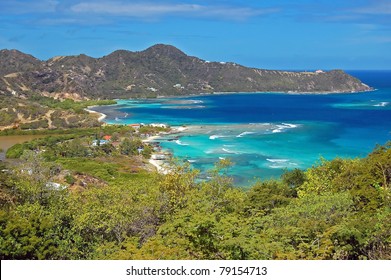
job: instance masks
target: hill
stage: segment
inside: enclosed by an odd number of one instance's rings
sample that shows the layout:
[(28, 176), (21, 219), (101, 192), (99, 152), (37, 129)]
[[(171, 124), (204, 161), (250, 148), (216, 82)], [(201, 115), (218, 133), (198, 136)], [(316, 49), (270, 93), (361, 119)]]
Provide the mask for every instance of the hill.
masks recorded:
[(158, 44), (140, 52), (134, 52), (123, 50), (119, 50), (101, 58), (93, 58), (85, 55), (71, 56), (57, 56), (46, 61), (42, 61), (16, 50), (0, 50), (0, 95), (27, 96), (32, 93), (58, 98), (87, 99), (100, 99), (186, 95), (193, 94), (219, 92), (315, 92), (350, 92), (372, 90), (369, 86), (340, 70), (309, 72), (295, 72), (267, 70), (244, 67), (235, 63), (209, 62), (186, 54), (173, 46)]

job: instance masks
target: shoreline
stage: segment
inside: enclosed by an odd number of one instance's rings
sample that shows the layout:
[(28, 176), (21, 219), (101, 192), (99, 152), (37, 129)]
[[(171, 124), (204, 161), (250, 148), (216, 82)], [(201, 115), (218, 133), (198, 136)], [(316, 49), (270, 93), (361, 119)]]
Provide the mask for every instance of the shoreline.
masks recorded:
[[(176, 124), (170, 128), (170, 131), (166, 133), (160, 133), (157, 135), (152, 135), (142, 140), (142, 141), (147, 143), (150, 142), (159, 142), (158, 137), (165, 137), (161, 140), (164, 141), (166, 135), (169, 134), (174, 134), (178, 133), (181, 138), (181, 132), (186, 130), (186, 132), (193, 133), (193, 130), (197, 131), (198, 130), (204, 129), (202, 124), (197, 125), (193, 124), (189, 124), (188, 126), (183, 126), (177, 122), (182, 120), (180, 119), (177, 120), (173, 119)], [(169, 158), (163, 159), (159, 159), (159, 157), (153, 157), (147, 160), (146, 160), (150, 165), (154, 166), (154, 170), (155, 170), (160, 174), (168, 174), (170, 171), (170, 165), (167, 166), (167, 159)], [(286, 95), (286, 96), (293, 95), (308, 95), (306, 96), (315, 95), (319, 96), (321, 95), (336, 94), (340, 94), (335, 92), (331, 93), (316, 93), (318, 94), (290, 92), (292, 93), (282, 93), (281, 96)], [(286, 166), (279, 167), (280, 164), (272, 164), (272, 166), (266, 165), (260, 165), (260, 170), (267, 169), (274, 170), (275, 168), (282, 169)], [(174, 99), (186, 98), (193, 99), (191, 98), (197, 99), (196, 98), (204, 95), (199, 95), (183, 96), (179, 96), (171, 97)], [(361, 95), (358, 91), (356, 96), (368, 96), (364, 99), (370, 98), (371, 94), (366, 95), (365, 93)], [(253, 93), (256, 94), (280, 94), (276, 92), (271, 93), (259, 92), (261, 93)], [(227, 153), (234, 153), (237, 151), (233, 149), (228, 149)], [(232, 93), (234, 94), (247, 94), (247, 96), (251, 96), (251, 93), (242, 92), (242, 93)], [(164, 153), (154, 152), (153, 151), (152, 155), (161, 155)], [(251, 131), (245, 128), (240, 133)], [(214, 94), (207, 94), (209, 95), (204, 94), (205, 97), (213, 95)], [(226, 95), (233, 94), (231, 93), (220, 93)], [(376, 89), (373, 90), (368, 92), (375, 92)], [(237, 96), (238, 99), (241, 99), (241, 96)], [(239, 133), (236, 137), (241, 137)], [(178, 145), (182, 144), (178, 140)], [(243, 124), (238, 124), (236, 125), (240, 126)], [(214, 138), (210, 140), (218, 139), (214, 137)], [(163, 147), (166, 143), (162, 143)], [(243, 178), (247, 175), (243, 174)], [(271, 174), (275, 171), (270, 171)], [(203, 98), (199, 98), (200, 101)], [(152, 122), (155, 119), (151, 119)], [(250, 123), (245, 125), (251, 125)], [(170, 148), (171, 146), (166, 145)], [(348, 92), (344, 94), (349, 94)], [(164, 98), (163, 96), (159, 98)], [(268, 172), (264, 174), (269, 174)], [(262, 96), (259, 97), (262, 99)], [(131, 116), (128, 118), (131, 119)], [(175, 137), (176, 135), (172, 136)], [(159, 102), (159, 100), (156, 101)]]
[[(209, 92), (205, 92), (192, 94), (178, 95), (157, 96), (156, 99), (173, 98), (185, 98), (198, 97), (214, 95), (220, 95), (241, 94), (239, 95), (246, 94), (276, 94), (299, 95), (326, 95), (354, 94), (372, 92), (379, 90), (375, 88), (371, 88), (367, 90), (357, 91), (317, 91), (313, 92), (291, 91), (249, 91), (247, 92), (243, 91), (239, 91)], [(130, 98), (128, 99), (118, 99), (121, 100), (129, 100), (134, 99), (136, 100), (141, 98)], [(152, 99), (151, 97), (146, 99)]]
[[(263, 91), (241, 92), (208, 92), (191, 94), (167, 96), (161, 95), (156, 96), (156, 99), (175, 98), (173, 99), (190, 98), (195, 98), (204, 96), (221, 95), (228, 95), (235, 94), (239, 95), (250, 94), (273, 94), (296, 95), (327, 95), (356, 94), (374, 92), (378, 90), (377, 88), (369, 88), (371, 89), (360, 91), (338, 91), (310, 92), (288, 91)], [(84, 110), (92, 114), (99, 114), (98, 121), (107, 124), (112, 124), (104, 121), (107, 117), (106, 114), (90, 109), (92, 108), (104, 106), (114, 106), (112, 105), (95, 105), (93, 106), (89, 106), (86, 108)], [(116, 101), (123, 100), (140, 100), (144, 98), (131, 97), (126, 99), (115, 99)], [(147, 99), (154, 99), (152, 98), (145, 98)]]
[[(188, 127), (186, 126), (171, 126), (170, 131), (166, 133), (161, 133), (161, 132), (155, 135), (152, 135), (141, 141), (144, 143), (148, 143), (153, 142), (164, 134), (166, 135), (179, 133), (184, 131), (188, 129)], [(162, 166), (167, 163), (167, 160), (161, 160), (153, 159), (152, 156), (155, 155), (160, 155), (163, 153), (153, 153), (152, 152), (151, 157), (148, 161), (151, 165), (155, 167), (158, 173), (163, 174), (168, 174), (170, 171), (170, 169)], [(107, 125), (111, 125), (108, 123), (103, 121), (106, 119), (107, 115), (106, 114), (90, 109), (98, 106), (90, 106), (84, 109), (84, 110), (92, 114), (96, 114), (100, 115), (98, 119), (99, 122), (102, 122)], [(103, 105), (101, 106), (105, 106), (107, 105)]]
[(163, 166), (165, 163), (165, 161), (161, 160), (149, 159), (148, 162), (156, 168), (158, 173), (163, 174), (165, 175), (169, 173), (171, 171), (168, 169), (163, 167)]
[[(156, 153), (156, 152), (151, 154), (151, 158), (147, 161), (155, 167), (158, 173), (166, 175), (167, 174), (171, 172), (170, 168), (163, 166), (169, 161), (166, 159), (153, 159), (154, 154), (156, 156), (164, 154), (165, 153)], [(159, 133), (156, 135), (152, 135), (141, 141), (144, 143), (148, 143), (152, 142), (162, 136), (162, 134), (167, 135), (179, 133), (189, 129), (187, 126), (175, 126), (170, 128), (172, 129), (167, 133)]]
[[(101, 115), (98, 117), (98, 121), (100, 122), (104, 122), (103, 121), (107, 116), (106, 114), (92, 110), (91, 108), (95, 107), (97, 106), (88, 106), (88, 107), (84, 109), (86, 111), (92, 114), (96, 114)], [(108, 106), (106, 105), (101, 105), (104, 106)]]
[[(171, 98), (175, 99), (188, 98), (195, 98), (204, 96), (221, 95), (228, 95), (235, 94), (239, 95), (252, 94), (273, 94), (296, 95), (327, 95), (356, 94), (374, 92), (378, 90), (377, 88), (371, 88), (368, 90), (347, 92), (349, 91), (341, 91), (319, 92), (311, 92), (281, 91), (274, 91), (269, 92), (265, 91), (245, 92), (210, 92), (190, 94), (185, 95), (161, 96), (156, 96), (156, 99), (160, 99)], [(92, 114), (96, 114), (100, 115), (97, 120), (104, 123), (108, 125), (113, 123), (103, 121), (107, 118), (106, 114), (90, 109), (92, 108), (104, 106), (114, 106), (112, 105), (95, 105), (93, 106), (89, 106), (86, 108), (84, 110)], [(131, 97), (133, 98), (121, 99), (115, 99), (116, 101), (123, 100), (135, 100), (146, 99), (144, 98), (139, 98)], [(145, 98), (148, 99), (154, 99), (152, 98)]]

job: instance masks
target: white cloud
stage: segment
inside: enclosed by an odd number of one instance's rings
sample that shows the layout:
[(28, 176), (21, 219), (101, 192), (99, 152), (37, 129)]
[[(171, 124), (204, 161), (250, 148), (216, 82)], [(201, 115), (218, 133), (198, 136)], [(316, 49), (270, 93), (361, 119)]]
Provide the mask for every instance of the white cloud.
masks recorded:
[(272, 9), (258, 9), (246, 7), (207, 6), (195, 4), (167, 4), (145, 3), (102, 2), (81, 2), (71, 7), (70, 10), (75, 13), (96, 14), (103, 15), (124, 16), (140, 18), (148, 18), (169, 15), (180, 15), (198, 17), (214, 17), (228, 19), (240, 20), (264, 14), (268, 14), (276, 11)]

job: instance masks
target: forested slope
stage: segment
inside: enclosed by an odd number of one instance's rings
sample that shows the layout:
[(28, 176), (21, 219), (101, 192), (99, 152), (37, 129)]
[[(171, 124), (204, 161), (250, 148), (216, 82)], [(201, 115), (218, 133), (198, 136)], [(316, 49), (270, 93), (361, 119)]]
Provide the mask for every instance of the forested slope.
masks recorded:
[[(337, 159), (330, 161), (320, 161), (318, 165), (305, 171), (295, 170), (285, 173), (280, 180), (261, 181), (247, 190), (236, 188), (225, 174), (230, 163), (226, 161), (219, 162), (210, 174), (211, 179), (205, 183), (196, 180), (197, 171), (189, 169), (187, 165), (177, 164), (167, 176), (135, 169), (130, 171), (124, 154), (116, 155), (102, 147), (96, 155), (81, 157), (76, 153), (61, 153), (61, 148), (69, 150), (73, 140), (68, 139), (64, 144), (47, 146), (44, 153), (39, 154), (25, 150), (17, 167), (1, 167), (0, 177), (0, 259), (391, 259), (391, 144), (378, 147), (365, 159)], [(66, 188), (55, 188), (48, 184), (60, 170), (67, 170)], [(83, 177), (85, 182), (82, 188), (72, 188), (73, 183)], [(76, 142), (75, 149), (80, 146), (80, 142)]]

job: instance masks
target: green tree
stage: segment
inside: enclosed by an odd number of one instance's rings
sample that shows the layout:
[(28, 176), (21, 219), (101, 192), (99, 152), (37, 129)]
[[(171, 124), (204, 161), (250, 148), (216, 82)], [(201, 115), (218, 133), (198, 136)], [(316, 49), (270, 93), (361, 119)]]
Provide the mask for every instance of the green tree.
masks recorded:
[(336, 232), (338, 232), (338, 228), (350, 217), (352, 203), (352, 199), (349, 193), (333, 193), (327, 192), (319, 195), (315, 194), (309, 194), (294, 200), (288, 206), (273, 209), (271, 214), (260, 218), (258, 226), (261, 229), (257, 238), (262, 237), (264, 254), (260, 255), (256, 254), (251, 257), (263, 258), (288, 259), (327, 259), (340, 258), (342, 254), (348, 256), (351, 252), (341, 253), (342, 247), (336, 248), (335, 243)]
[(168, 204), (171, 210), (170, 211), (174, 211), (178, 208), (185, 207), (188, 199), (187, 194), (188, 192), (197, 186), (195, 179), (199, 171), (190, 168), (190, 164), (186, 163), (182, 164), (175, 163), (177, 164), (171, 164), (169, 173), (161, 178), (159, 185), (162, 197)]
[(295, 190), (287, 186), (280, 181), (270, 180), (271, 181), (260, 182), (256, 183), (247, 193), (248, 201), (247, 203), (250, 213), (257, 212), (261, 211), (261, 213), (267, 214), (271, 212), (272, 209), (288, 205), (292, 198), (296, 196)]
[(49, 259), (56, 258), (57, 248), (53, 238), (54, 234), (53, 228), (55, 223), (53, 216), (42, 208), (42, 206), (37, 203), (32, 204), (28, 203), (17, 207), (13, 212), (6, 212), (0, 209), (0, 253), (1, 259)]
[(137, 155), (138, 153), (138, 152), (137, 148), (142, 146), (142, 144), (141, 140), (131, 140), (127, 138), (120, 144), (119, 148), (121, 154), (126, 155)]
[(41, 204), (46, 204), (52, 195), (56, 195), (57, 191), (51, 184), (50, 180), (54, 175), (58, 174), (60, 167), (54, 163), (45, 162), (41, 154), (30, 150), (26, 150), (21, 157), (21, 163), (17, 170), (18, 184), (15, 184), (15, 188), (16, 194), (21, 201), (28, 201), (29, 203), (33, 203), (37, 202)]

